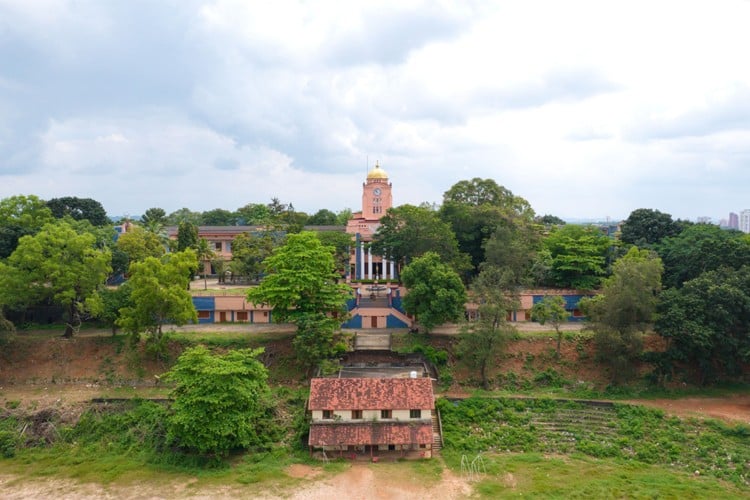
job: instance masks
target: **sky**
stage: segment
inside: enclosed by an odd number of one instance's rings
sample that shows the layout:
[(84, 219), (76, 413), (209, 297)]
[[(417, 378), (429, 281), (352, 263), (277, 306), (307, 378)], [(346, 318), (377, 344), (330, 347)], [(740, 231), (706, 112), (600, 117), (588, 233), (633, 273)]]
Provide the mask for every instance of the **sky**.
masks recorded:
[(28, 193), (47, 199), (69, 195), (98, 199), (111, 216), (140, 215), (149, 207), (232, 210), (276, 197), (302, 211), (360, 209), (362, 181), (377, 161), (390, 176), (395, 204), (441, 203), (443, 193), (458, 181), (479, 177), (492, 179), (529, 201), (536, 212), (565, 218), (624, 219), (636, 208), (653, 208), (687, 220), (707, 216), (716, 221), (750, 207), (750, 0), (692, 1), (397, 1), (101, 0), (0, 0), (0, 198)]

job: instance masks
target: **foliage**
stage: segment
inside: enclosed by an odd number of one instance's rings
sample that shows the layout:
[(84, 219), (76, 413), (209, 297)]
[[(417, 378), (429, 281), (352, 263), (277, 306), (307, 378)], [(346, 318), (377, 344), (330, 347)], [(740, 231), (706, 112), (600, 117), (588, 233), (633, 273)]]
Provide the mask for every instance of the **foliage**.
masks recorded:
[(323, 361), (336, 358), (346, 351), (346, 345), (341, 342), (337, 333), (340, 320), (318, 313), (308, 313), (298, 316), (295, 320), (298, 329), (292, 343), (298, 360), (307, 368), (308, 372)]
[(211, 261), (216, 255), (216, 254), (209, 243), (205, 238), (200, 238), (195, 248), (196, 256), (198, 260), (198, 270), (202, 272), (204, 280), (204, 290), (207, 289), (207, 272), (205, 263)]
[(184, 351), (172, 369), (166, 374), (166, 379), (176, 384), (172, 395), (174, 399), (168, 419), (168, 440), (182, 447), (202, 454), (225, 455), (235, 449), (266, 444), (271, 436), (266, 435), (269, 408), (271, 404), (271, 395), (267, 382), (268, 374), (266, 369), (257, 358), (264, 349), (244, 350), (232, 350), (223, 355), (213, 354), (202, 345)]
[(217, 208), (215, 209), (203, 212), (201, 216), (201, 225), (218, 226), (232, 226), (236, 224), (238, 218), (231, 212), (224, 209)]
[(501, 352), (509, 337), (513, 335), (515, 328), (506, 321), (507, 312), (517, 307), (517, 300), (508, 290), (507, 283), (513, 279), (509, 277), (509, 272), (490, 266), (485, 266), (472, 284), (472, 299), (478, 304), (477, 319), (469, 323), (463, 328), (460, 342), (458, 346), (458, 354), (468, 366), (479, 370), (483, 388), (489, 389), (488, 368)]
[(0, 308), (0, 347), (9, 343), (13, 340), (15, 333), (15, 327), (12, 322), (6, 319), (3, 313), (2, 308)]
[(328, 226), (338, 225), (337, 216), (335, 213), (327, 209), (321, 209), (307, 219), (307, 225)]
[(148, 257), (144, 261), (133, 263), (130, 267), (130, 276), (129, 283), (131, 290), (130, 305), (120, 309), (120, 317), (115, 323), (131, 334), (134, 341), (138, 339), (141, 332), (145, 330), (158, 345), (162, 340), (162, 325), (168, 321), (179, 326), (189, 322), (197, 322), (197, 313), (193, 305), (192, 298), (188, 290), (189, 276), (195, 271), (197, 260), (194, 250), (189, 249), (182, 252), (165, 255), (161, 260), (153, 257)]
[(109, 251), (95, 248), (96, 238), (90, 233), (78, 233), (71, 225), (62, 220), (45, 225), (36, 235), (22, 237), (17, 248), (5, 263), (0, 263), (0, 304), (12, 307), (36, 304), (45, 300), (50, 300), (67, 308), (69, 316), (69, 320), (64, 336), (71, 336), (80, 323), (81, 304), (104, 282), (105, 277), (109, 274), (111, 257)]
[(127, 263), (143, 261), (146, 257), (161, 257), (166, 251), (164, 245), (157, 234), (146, 230), (138, 226), (132, 225), (127, 231), (119, 236), (116, 243), (116, 247), (127, 256)]
[(467, 299), (466, 292), (460, 278), (454, 269), (443, 263), (441, 258), (437, 253), (427, 252), (423, 256), (415, 258), (411, 263), (404, 268), (401, 275), (403, 284), (409, 290), (403, 300), (403, 305), (406, 311), (416, 317), (419, 324), (429, 331), (436, 326), (451, 321), (456, 321), (463, 317)]
[(344, 232), (332, 231), (321, 231), (316, 233), (322, 244), (334, 248), (334, 258), (337, 272), (345, 276), (349, 266), (349, 250), (353, 243), (352, 235)]
[(512, 279), (508, 285), (521, 286), (533, 283), (533, 278), (531, 274), (533, 266), (536, 261), (537, 253), (540, 248), (540, 234), (537, 228), (523, 220), (518, 221), (504, 222), (499, 224), (484, 245), (485, 260), (484, 264), (502, 268), (511, 273)]
[(196, 249), (198, 244), (198, 229), (197, 225), (187, 221), (183, 221), (179, 223), (177, 233), (177, 251), (180, 252), (189, 249)]
[(739, 231), (721, 229), (717, 226), (706, 224), (697, 224), (686, 228), (676, 236), (664, 239), (656, 248), (664, 264), (664, 274), (663, 281), (665, 288), (681, 287), (685, 282), (698, 277), (702, 272), (716, 270), (721, 267), (728, 267), (736, 270), (745, 265), (750, 265), (750, 241)]
[(276, 244), (273, 234), (269, 231), (265, 231), (259, 234), (247, 233), (239, 234), (232, 243), (232, 260), (230, 264), (230, 268), (234, 276), (245, 276), (252, 280), (259, 280), (265, 272), (264, 260), (271, 255)]
[(727, 268), (706, 272), (684, 284), (682, 288), (667, 290), (661, 294), (655, 330), (670, 343), (666, 354), (668, 362), (661, 368), (670, 373), (674, 361), (689, 369), (697, 369), (700, 383), (710, 382), (725, 376), (737, 376), (741, 374), (743, 365), (750, 361), (750, 284), (750, 267), (746, 266), (736, 270)]
[(264, 204), (248, 204), (236, 210), (239, 223), (247, 225), (266, 225), (270, 220), (271, 214), (269, 208)]
[(115, 335), (117, 331), (118, 321), (120, 318), (120, 310), (131, 305), (131, 286), (130, 282), (126, 282), (115, 288), (101, 287), (91, 296), (85, 301), (86, 310), (94, 317), (103, 322), (112, 329), (112, 334)]
[(627, 254), (615, 262), (612, 276), (605, 280), (602, 292), (599, 296), (581, 301), (581, 307), (590, 320), (595, 331), (595, 341), (599, 357), (613, 368), (614, 379), (618, 381), (632, 375), (632, 365), (642, 351), (642, 334), (653, 322), (657, 301), (657, 295), (661, 288), (662, 263), (656, 254), (648, 250), (640, 250), (633, 246)]
[(577, 225), (567, 224), (552, 231), (543, 241), (544, 248), (549, 252), (551, 284), (558, 287), (588, 290), (596, 288), (605, 274), (608, 251), (613, 242), (596, 228)]
[(458, 272), (464, 271), (469, 265), (466, 255), (460, 253), (455, 235), (449, 225), (441, 220), (435, 212), (429, 208), (410, 205), (404, 205), (388, 210), (385, 216), (381, 218), (381, 224), (373, 238), (372, 248), (374, 253), (381, 255), (402, 265), (407, 265), (413, 260), (429, 252), (439, 255), (442, 261), (448, 263)]
[(567, 224), (564, 220), (559, 217), (550, 214), (546, 214), (543, 216), (536, 216), (534, 221), (547, 227), (556, 226), (561, 226)]
[[(470, 256), (473, 273), (478, 272), (480, 264), (485, 261), (485, 245), (498, 227), (513, 228), (522, 228), (532, 221), (534, 214), (529, 203), (506, 188), (499, 185), (492, 179), (474, 178), (470, 180), (463, 180), (455, 184), (445, 193), (439, 215), (441, 219), (449, 224), (456, 237), (460, 251)], [(496, 252), (500, 248), (495, 246)], [(499, 265), (498, 261), (492, 264)]]
[(308, 314), (319, 314), (344, 316), (346, 312), (346, 300), (351, 292), (350, 287), (338, 283), (333, 255), (333, 248), (324, 246), (314, 232), (304, 232), (289, 235), (284, 245), (275, 249), (271, 255), (263, 263), (268, 273), (258, 286), (248, 291), (248, 301), (257, 304), (268, 304), (273, 308), (275, 316), (282, 321), (294, 321)]
[(179, 226), (181, 223), (186, 222), (196, 226), (202, 225), (202, 217), (200, 212), (195, 212), (185, 207), (184, 207), (169, 214), (166, 219), (167, 224)]
[(54, 217), (60, 219), (69, 216), (76, 220), (86, 220), (95, 226), (103, 226), (111, 223), (101, 203), (90, 198), (63, 197), (50, 199), (46, 203)]
[(623, 243), (650, 248), (659, 243), (665, 238), (674, 236), (680, 233), (682, 227), (676, 222), (672, 218), (670, 214), (660, 212), (659, 210), (641, 208), (631, 212), (629, 216), (622, 225), (620, 238)]
[(22, 236), (35, 234), (46, 224), (55, 220), (51, 212), (44, 201), (33, 195), (26, 196), (18, 195), (0, 200), (0, 259), (4, 259), (11, 255), (18, 245), (18, 241)]
[(146, 210), (144, 214), (141, 217), (140, 221), (146, 230), (155, 234), (161, 233), (167, 220), (166, 217), (166, 213), (162, 208), (154, 207)]
[(540, 301), (533, 305), (531, 312), (531, 316), (532, 320), (544, 325), (548, 322), (553, 326), (557, 335), (557, 343), (556, 352), (558, 359), (560, 356), (562, 333), (560, 327), (562, 323), (567, 322), (570, 315), (565, 308), (565, 299), (559, 295), (546, 295)]

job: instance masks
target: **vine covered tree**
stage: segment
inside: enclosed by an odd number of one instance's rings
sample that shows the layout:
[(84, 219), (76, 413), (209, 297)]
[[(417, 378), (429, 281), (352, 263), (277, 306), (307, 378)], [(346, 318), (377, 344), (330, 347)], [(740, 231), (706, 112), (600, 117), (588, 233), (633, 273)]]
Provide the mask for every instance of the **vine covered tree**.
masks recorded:
[(403, 285), (409, 290), (403, 300), (403, 306), (408, 313), (415, 316), (419, 324), (428, 332), (438, 325), (448, 322), (456, 321), (464, 317), (467, 295), (463, 284), (457, 272), (450, 266), (445, 264), (437, 253), (429, 252), (416, 258), (403, 269), (401, 276)]
[(165, 379), (174, 383), (175, 387), (171, 395), (174, 399), (167, 423), (167, 437), (169, 441), (183, 448), (206, 455), (226, 456), (230, 451), (267, 443), (273, 435), (268, 430), (273, 419), (269, 411), (272, 406), (272, 396), (267, 382), (268, 373), (265, 367), (257, 358), (263, 352), (263, 348), (231, 350), (222, 355), (212, 353), (203, 345), (185, 350)]
[(24, 307), (49, 300), (66, 308), (68, 317), (64, 337), (72, 337), (81, 322), (81, 314), (84, 301), (94, 293), (111, 271), (111, 255), (108, 249), (97, 248), (96, 237), (89, 233), (78, 233), (71, 225), (62, 220), (45, 225), (36, 235), (22, 237), (16, 249), (4, 263), (0, 263), (0, 305)]

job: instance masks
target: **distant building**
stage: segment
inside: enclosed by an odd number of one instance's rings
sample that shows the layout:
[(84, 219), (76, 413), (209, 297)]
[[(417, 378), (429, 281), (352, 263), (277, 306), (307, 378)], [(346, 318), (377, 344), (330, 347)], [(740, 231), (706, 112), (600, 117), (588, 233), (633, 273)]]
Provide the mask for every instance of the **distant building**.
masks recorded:
[(697, 218), (697, 223), (700, 224), (711, 224), (712, 222), (712, 218), (708, 216), (701, 216)]
[(733, 212), (730, 212), (727, 227), (730, 229), (739, 229), (739, 215)]
[(741, 211), (739, 217), (739, 225), (738, 229), (745, 233), (750, 233), (750, 209), (746, 209)]

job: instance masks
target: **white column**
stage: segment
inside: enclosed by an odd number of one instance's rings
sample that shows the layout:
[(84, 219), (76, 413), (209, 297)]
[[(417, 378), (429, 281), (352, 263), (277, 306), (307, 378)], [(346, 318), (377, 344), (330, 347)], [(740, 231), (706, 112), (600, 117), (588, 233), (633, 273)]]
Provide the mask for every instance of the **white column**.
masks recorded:
[(372, 279), (373, 275), (373, 264), (372, 253), (371, 248), (368, 248), (368, 279)]
[(365, 277), (365, 255), (364, 246), (362, 242), (360, 242), (360, 248), (359, 246), (360, 256), (360, 267), (358, 271), (359, 271), (359, 279), (364, 279)]
[(388, 281), (388, 262), (387, 260), (384, 256), (382, 259), (382, 274), (381, 278), (385, 281)]
[(391, 279), (394, 280), (395, 280), (395, 261), (393, 260), (391, 261), (390, 262), (390, 271)]

